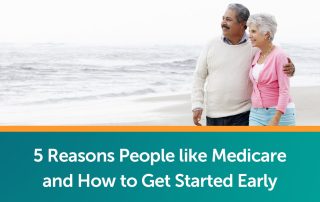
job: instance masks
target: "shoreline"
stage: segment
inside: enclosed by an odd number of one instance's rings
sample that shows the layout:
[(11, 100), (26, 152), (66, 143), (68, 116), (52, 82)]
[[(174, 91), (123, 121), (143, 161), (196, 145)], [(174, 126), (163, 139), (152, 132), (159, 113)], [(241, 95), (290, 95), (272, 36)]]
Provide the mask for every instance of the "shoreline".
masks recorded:
[[(40, 126), (44, 125), (51, 126), (66, 126), (71, 125), (75, 126), (88, 125), (119, 126), (193, 126), (191, 107), (191, 96), (187, 93), (180, 93), (182, 94), (154, 95), (135, 97), (117, 98), (93, 100), (89, 101), (79, 100), (75, 102), (34, 106), (13, 106), (0, 109), (0, 125), (16, 126), (21, 125)], [(320, 103), (320, 95), (315, 93), (320, 91), (320, 86), (315, 86), (311, 87), (291, 87), (291, 94), (296, 107), (296, 120), (297, 126), (320, 126), (320, 106), (317, 105)], [(205, 125), (205, 112), (201, 121), (202, 125)]]

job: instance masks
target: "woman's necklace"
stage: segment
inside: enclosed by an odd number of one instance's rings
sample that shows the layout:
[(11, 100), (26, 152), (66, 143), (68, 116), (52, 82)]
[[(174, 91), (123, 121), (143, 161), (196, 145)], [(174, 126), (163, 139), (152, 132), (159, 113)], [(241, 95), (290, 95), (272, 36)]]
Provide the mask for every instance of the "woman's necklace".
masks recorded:
[(264, 61), (269, 54), (270, 54), (274, 47), (271, 43), (271, 45), (270, 48), (263, 54), (262, 55), (262, 51), (260, 55), (259, 61), (264, 62)]

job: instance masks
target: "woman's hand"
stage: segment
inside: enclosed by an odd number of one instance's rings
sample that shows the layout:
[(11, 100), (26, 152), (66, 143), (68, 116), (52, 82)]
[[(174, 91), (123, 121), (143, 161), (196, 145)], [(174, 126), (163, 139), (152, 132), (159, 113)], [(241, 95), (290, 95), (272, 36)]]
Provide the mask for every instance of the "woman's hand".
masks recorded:
[(269, 123), (269, 126), (278, 126), (279, 124), (282, 113), (281, 111), (277, 110), (274, 116)]
[(269, 126), (278, 126), (279, 124), (279, 120), (275, 117), (274, 116), (270, 122), (269, 121)]

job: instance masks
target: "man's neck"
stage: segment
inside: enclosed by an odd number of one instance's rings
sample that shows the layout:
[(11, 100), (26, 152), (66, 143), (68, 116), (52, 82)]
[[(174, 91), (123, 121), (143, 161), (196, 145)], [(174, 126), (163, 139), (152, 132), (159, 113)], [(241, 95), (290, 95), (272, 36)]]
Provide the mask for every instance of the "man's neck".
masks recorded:
[(239, 44), (242, 38), (242, 36), (237, 36), (235, 37), (227, 39), (234, 45), (235, 45)]
[(245, 32), (243, 32), (243, 33), (237, 36), (234, 36), (226, 39), (230, 41), (232, 45), (236, 45), (240, 43), (245, 34)]

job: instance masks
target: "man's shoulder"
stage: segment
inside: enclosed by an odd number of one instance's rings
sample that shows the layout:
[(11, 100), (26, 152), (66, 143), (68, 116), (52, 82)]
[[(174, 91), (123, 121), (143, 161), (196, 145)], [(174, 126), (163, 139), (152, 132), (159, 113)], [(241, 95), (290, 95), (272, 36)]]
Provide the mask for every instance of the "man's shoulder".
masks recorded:
[(256, 47), (253, 47), (251, 46), (252, 55), (254, 56), (260, 52), (260, 49)]
[(206, 44), (206, 47), (212, 47), (218, 44), (219, 43), (223, 42), (222, 41), (221, 37), (216, 37), (209, 39)]

